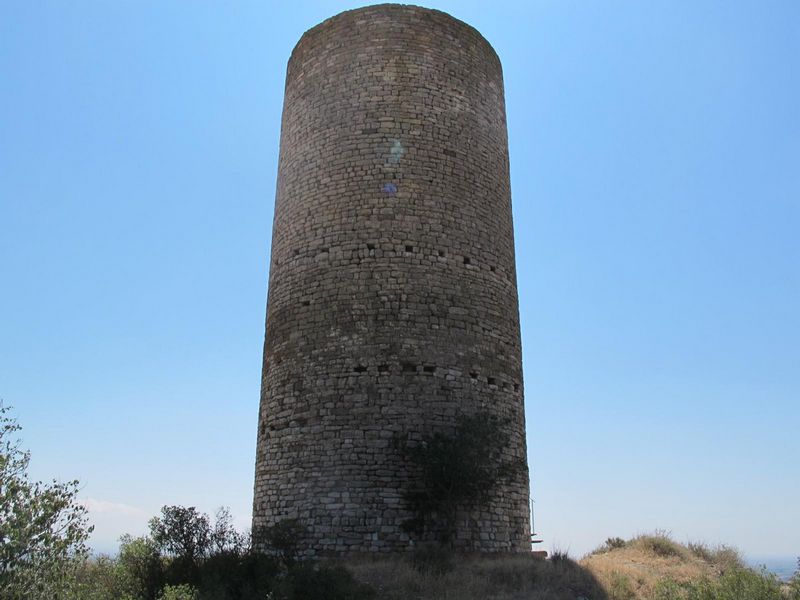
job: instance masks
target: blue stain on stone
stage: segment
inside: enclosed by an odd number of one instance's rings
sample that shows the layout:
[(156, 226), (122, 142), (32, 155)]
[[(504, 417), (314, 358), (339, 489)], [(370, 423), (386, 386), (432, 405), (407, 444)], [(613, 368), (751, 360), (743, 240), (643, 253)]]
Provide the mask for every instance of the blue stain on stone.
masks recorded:
[(382, 187), (382, 191), (389, 194), (395, 194), (397, 191), (397, 186), (393, 183), (385, 183)]

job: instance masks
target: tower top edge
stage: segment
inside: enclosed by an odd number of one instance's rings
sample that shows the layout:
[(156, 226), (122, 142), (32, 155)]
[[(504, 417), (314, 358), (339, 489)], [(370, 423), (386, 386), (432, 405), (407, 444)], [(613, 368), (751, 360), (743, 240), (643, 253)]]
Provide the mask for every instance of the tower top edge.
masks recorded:
[(314, 38), (323, 37), (326, 31), (348, 22), (354, 26), (361, 24), (367, 24), (370, 17), (387, 17), (400, 23), (411, 18), (430, 21), (432, 25), (445, 23), (463, 30), (465, 37), (472, 37), (485, 47), (497, 63), (498, 67), (502, 70), (501, 62), (494, 47), (476, 28), (446, 12), (417, 5), (394, 3), (381, 3), (344, 11), (330, 17), (305, 31), (293, 48), (289, 61), (290, 65), (295, 56), (306, 46), (314, 43)]

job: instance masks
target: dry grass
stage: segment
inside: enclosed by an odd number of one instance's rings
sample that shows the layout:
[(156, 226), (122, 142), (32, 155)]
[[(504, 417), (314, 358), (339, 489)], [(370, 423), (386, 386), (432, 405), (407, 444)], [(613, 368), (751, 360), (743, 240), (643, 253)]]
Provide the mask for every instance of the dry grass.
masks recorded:
[(591, 600), (606, 600), (607, 596), (589, 573), (574, 561), (562, 555), (556, 560), (537, 559), (526, 555), (488, 557), (484, 556), (457, 557), (452, 561), (451, 570), (443, 572), (437, 568), (420, 570), (420, 566), (411, 559), (360, 560), (347, 562), (346, 566), (360, 581), (371, 584), (378, 592), (377, 598), (389, 600), (574, 600), (581, 597)]
[(736, 550), (726, 547), (711, 548), (704, 544), (694, 543), (685, 546), (674, 541), (664, 531), (649, 535), (641, 535), (613, 548), (608, 548), (606, 544), (579, 562), (594, 575), (608, 592), (609, 600), (631, 600), (652, 598), (660, 581), (669, 580), (681, 583), (703, 580), (716, 581), (724, 573), (735, 568), (743, 568), (742, 559)]
[(728, 547), (712, 547), (697, 543), (681, 545), (662, 532), (650, 535), (642, 535), (627, 541), (612, 537), (594, 552), (577, 563), (563, 553), (555, 553), (547, 560), (527, 555), (497, 556), (478, 555), (472, 556), (450, 555), (439, 552), (387, 558), (369, 557), (347, 560), (343, 564), (359, 581), (369, 584), (377, 591), (376, 598), (383, 600), (650, 600), (656, 598), (690, 598), (683, 591), (674, 596), (664, 596), (664, 583), (680, 588), (682, 584), (703, 582), (715, 586), (726, 572), (736, 577), (744, 565), (738, 552)]

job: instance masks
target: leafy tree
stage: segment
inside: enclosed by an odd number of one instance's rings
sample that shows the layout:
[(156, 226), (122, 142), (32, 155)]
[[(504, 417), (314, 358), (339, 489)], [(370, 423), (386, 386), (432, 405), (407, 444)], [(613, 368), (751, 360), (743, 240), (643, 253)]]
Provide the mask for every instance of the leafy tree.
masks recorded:
[(28, 480), (29, 452), (21, 450), (17, 433), (22, 428), (8, 414), (10, 409), (0, 403), (0, 597), (10, 600), (20, 598), (32, 599), (43, 598), (51, 599), (62, 597), (74, 581), (73, 575), (80, 559), (88, 554), (86, 542), (93, 528), (87, 525), (87, 509), (76, 501), (79, 488), (79, 481), (41, 483)]
[(228, 507), (219, 507), (215, 514), (214, 524), (210, 534), (210, 538), (212, 550), (215, 554), (230, 553), (239, 555), (245, 553), (249, 548), (249, 536), (237, 531), (233, 523), (233, 519), (231, 515)]
[(118, 583), (131, 598), (139, 598), (150, 600), (156, 598), (164, 582), (164, 567), (161, 555), (154, 541), (148, 537), (135, 537), (125, 534), (120, 539), (120, 549), (116, 562)]
[(414, 516), (403, 525), (406, 531), (422, 535), (432, 532), (441, 544), (453, 544), (459, 511), (470, 510), (483, 506), (493, 497), (500, 485), (513, 480), (524, 471), (523, 459), (510, 459), (505, 454), (510, 436), (506, 433), (508, 421), (487, 412), (479, 412), (470, 416), (461, 416), (452, 435), (440, 432), (429, 435), (416, 445), (402, 444), (403, 452), (418, 474), (416, 484), (402, 494)]
[(149, 521), (150, 534), (155, 545), (162, 553), (194, 563), (199, 559), (207, 555), (211, 548), (212, 542), (212, 532), (208, 516), (197, 511), (195, 507), (172, 506), (163, 506), (161, 512), (161, 516), (154, 517)]

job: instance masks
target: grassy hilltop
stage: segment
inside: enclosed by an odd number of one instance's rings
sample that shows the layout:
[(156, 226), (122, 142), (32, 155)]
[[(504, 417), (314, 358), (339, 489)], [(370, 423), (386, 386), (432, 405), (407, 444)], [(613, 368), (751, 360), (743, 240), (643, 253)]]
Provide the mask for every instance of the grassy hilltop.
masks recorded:
[(737, 550), (726, 546), (712, 547), (702, 543), (679, 544), (666, 534), (658, 533), (653, 535), (642, 535), (628, 541), (613, 537), (580, 561), (581, 566), (593, 574), (607, 592), (610, 600), (757, 600), (800, 599), (800, 580), (796, 577), (791, 586), (783, 584), (773, 575), (748, 568)]

